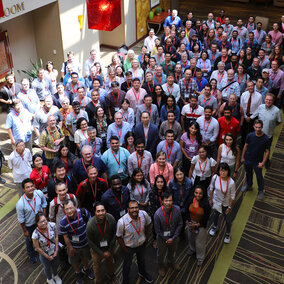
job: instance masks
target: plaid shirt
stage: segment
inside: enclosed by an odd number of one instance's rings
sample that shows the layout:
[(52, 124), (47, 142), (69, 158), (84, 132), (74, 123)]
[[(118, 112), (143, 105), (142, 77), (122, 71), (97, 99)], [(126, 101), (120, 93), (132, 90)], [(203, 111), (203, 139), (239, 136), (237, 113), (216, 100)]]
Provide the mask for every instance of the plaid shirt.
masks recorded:
[(189, 83), (188, 84), (186, 83), (184, 78), (182, 79), (180, 79), (179, 84), (181, 97), (186, 101), (189, 97), (194, 91), (198, 91), (198, 86), (195, 80), (191, 79)]

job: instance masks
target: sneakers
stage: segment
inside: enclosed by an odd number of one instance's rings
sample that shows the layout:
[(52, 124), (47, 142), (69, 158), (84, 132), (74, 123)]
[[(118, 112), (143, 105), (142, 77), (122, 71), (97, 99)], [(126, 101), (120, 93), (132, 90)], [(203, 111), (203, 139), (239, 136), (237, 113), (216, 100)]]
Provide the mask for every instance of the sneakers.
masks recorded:
[(38, 263), (37, 262), (37, 260), (36, 256), (31, 256), (33, 257), (29, 257), (31, 258), (29, 259), (32, 264)]
[(249, 190), (252, 190), (252, 186), (248, 187), (250, 186), (245, 185), (241, 188), (241, 192), (243, 192), (243, 193)]
[(230, 244), (230, 234), (227, 233), (225, 234), (224, 243), (228, 244), (229, 242)]
[(53, 276), (53, 280), (54, 280), (56, 284), (62, 284), (62, 281), (58, 274), (55, 276)]
[(216, 226), (212, 226), (212, 227), (209, 232), (209, 235), (213, 237), (213, 235), (214, 237), (217, 231), (217, 227)]
[(47, 279), (47, 283), (50, 284), (56, 284), (56, 282), (52, 279)]
[(166, 271), (164, 266), (159, 266), (158, 272), (161, 277), (164, 277), (166, 275)]
[(199, 267), (202, 266), (203, 262), (202, 260), (198, 260), (197, 263), (198, 268)]
[(95, 278), (94, 272), (89, 268), (86, 270), (85, 271), (83, 267), (82, 269), (82, 273), (88, 277), (88, 278), (92, 280), (93, 279)]
[(264, 193), (265, 192), (261, 191), (258, 193), (258, 198), (259, 200), (263, 200), (264, 198)]
[(5, 184), (6, 182), (6, 180), (1, 177), (0, 178), (0, 184)]
[(80, 272), (81, 273), (76, 273), (76, 284), (84, 284), (84, 278), (82, 273)]
[(138, 272), (138, 275), (144, 279), (147, 283), (152, 283), (153, 281), (153, 279), (151, 275), (147, 273), (144, 275), (142, 275), (142, 274)]

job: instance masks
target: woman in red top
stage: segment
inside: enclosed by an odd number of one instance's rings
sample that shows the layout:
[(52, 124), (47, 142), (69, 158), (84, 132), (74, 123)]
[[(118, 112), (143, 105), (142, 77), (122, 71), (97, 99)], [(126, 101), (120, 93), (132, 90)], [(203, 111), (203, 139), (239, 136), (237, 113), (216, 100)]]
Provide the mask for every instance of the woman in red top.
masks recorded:
[(41, 155), (39, 154), (35, 154), (33, 157), (33, 162), (34, 168), (30, 175), (30, 177), (33, 181), (35, 185), (36, 189), (40, 190), (45, 194), (47, 194), (47, 186), (50, 176), (51, 173), (49, 169), (46, 165), (43, 165), (43, 160)]

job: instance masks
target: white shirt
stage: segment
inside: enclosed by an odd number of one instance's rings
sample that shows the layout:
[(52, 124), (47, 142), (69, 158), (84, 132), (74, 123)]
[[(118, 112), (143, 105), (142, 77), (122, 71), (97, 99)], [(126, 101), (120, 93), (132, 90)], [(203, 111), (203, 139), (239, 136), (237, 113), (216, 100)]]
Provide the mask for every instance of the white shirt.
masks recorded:
[(220, 90), (224, 84), (226, 81), (227, 83), (227, 73), (225, 70), (222, 75), (220, 74), (218, 70), (214, 70), (216, 71), (213, 71), (211, 76), (210, 78), (210, 82), (213, 78), (217, 80), (217, 89)]
[(223, 143), (222, 145), (221, 158), (220, 162), (223, 163), (223, 162), (229, 164), (227, 165), (231, 166), (235, 165), (236, 159), (235, 155), (234, 155), (232, 150), (229, 148)]
[(172, 95), (175, 97), (175, 100), (177, 104), (180, 98), (180, 89), (178, 84), (174, 83), (172, 87), (169, 86), (168, 83), (166, 83), (162, 85), (162, 87), (164, 91), (167, 96)]
[(192, 158), (191, 164), (194, 164), (195, 166), (193, 172), (193, 182), (196, 176), (207, 178), (210, 177), (212, 173), (211, 171), (211, 167), (214, 167), (217, 163), (213, 158), (209, 158), (202, 163), (199, 159), (199, 155), (197, 155)]
[(152, 38), (150, 36), (146, 37), (144, 41), (144, 45), (146, 46), (149, 53), (151, 53), (151, 52), (155, 45), (155, 39), (158, 37), (154, 35)]
[(32, 172), (31, 164), (32, 160), (32, 156), (30, 151), (29, 149), (25, 149), (22, 158), (15, 149), (9, 156), (8, 161), (8, 165), (12, 172), (14, 180), (14, 183), (20, 183), (25, 179), (30, 177), (30, 173)]
[[(250, 118), (253, 119), (257, 116), (257, 112), (258, 108), (262, 103), (262, 96), (260, 93), (256, 92), (255, 91), (252, 95), (251, 101), (250, 112)], [(247, 107), (250, 95), (249, 91), (245, 91), (241, 96), (240, 105), (243, 107), (244, 111), (244, 117), (247, 118), (247, 113), (246, 115)]]
[(200, 131), (204, 142), (207, 143), (211, 142), (215, 142), (219, 133), (219, 124), (217, 120), (215, 118), (211, 117), (211, 118), (209, 121), (205, 120), (205, 116), (204, 115), (200, 117), (195, 121), (199, 124), (200, 128)]

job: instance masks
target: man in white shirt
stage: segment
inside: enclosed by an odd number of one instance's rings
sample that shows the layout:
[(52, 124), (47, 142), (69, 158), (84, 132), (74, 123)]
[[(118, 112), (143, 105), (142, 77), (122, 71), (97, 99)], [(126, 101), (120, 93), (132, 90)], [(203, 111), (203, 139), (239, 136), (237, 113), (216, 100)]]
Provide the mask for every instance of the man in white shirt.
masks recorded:
[(104, 70), (104, 66), (102, 61), (101, 61), (99, 56), (97, 56), (97, 51), (94, 49), (93, 48), (90, 52), (90, 57), (85, 61), (84, 68), (85, 77), (88, 77), (90, 74), (90, 70), (92, 66), (94, 66), (95, 63), (98, 62), (101, 64), (102, 70)]
[(145, 38), (144, 43), (144, 44), (147, 48), (148, 53), (151, 53), (153, 48), (154, 48), (155, 44), (155, 39), (158, 37), (156, 36), (155, 35), (154, 29), (150, 29), (149, 34), (149, 36)]
[(175, 97), (175, 100), (177, 104), (180, 98), (180, 89), (178, 84), (174, 83), (174, 75), (173, 73), (169, 73), (167, 77), (167, 83), (163, 84), (162, 87), (164, 91), (164, 92), (167, 96), (172, 95)]

